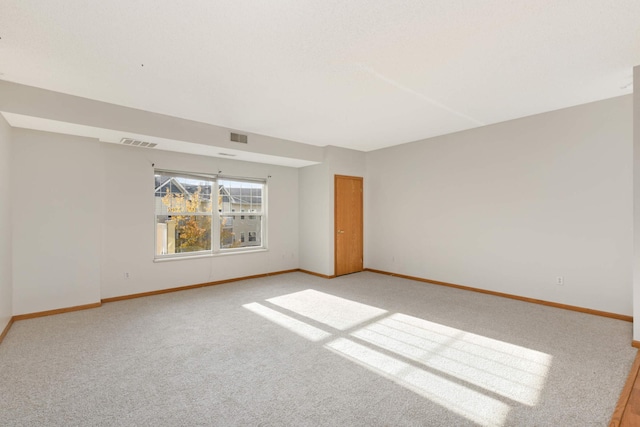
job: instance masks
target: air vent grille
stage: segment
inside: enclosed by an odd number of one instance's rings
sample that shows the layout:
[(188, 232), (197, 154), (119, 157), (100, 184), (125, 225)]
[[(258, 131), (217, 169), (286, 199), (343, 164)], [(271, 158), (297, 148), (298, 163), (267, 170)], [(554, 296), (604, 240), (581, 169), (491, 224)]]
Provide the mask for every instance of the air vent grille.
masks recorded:
[(230, 136), (230, 140), (234, 142), (242, 143), (247, 144), (248, 142), (248, 137), (247, 135), (235, 133), (231, 132)]
[(134, 139), (130, 138), (123, 138), (122, 137), (121, 142), (124, 146), (125, 145), (148, 148), (153, 148), (157, 146), (157, 143), (152, 143), (144, 141)]

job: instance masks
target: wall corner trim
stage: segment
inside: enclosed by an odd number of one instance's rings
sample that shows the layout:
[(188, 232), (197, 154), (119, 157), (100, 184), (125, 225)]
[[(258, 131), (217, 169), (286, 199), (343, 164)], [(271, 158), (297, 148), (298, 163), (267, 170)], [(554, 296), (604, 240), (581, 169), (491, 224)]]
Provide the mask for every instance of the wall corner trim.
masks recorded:
[(3, 340), (9, 331), (14, 321), (14, 319), (13, 317), (9, 319), (9, 321), (4, 329), (0, 335), (0, 342), (1, 344)]

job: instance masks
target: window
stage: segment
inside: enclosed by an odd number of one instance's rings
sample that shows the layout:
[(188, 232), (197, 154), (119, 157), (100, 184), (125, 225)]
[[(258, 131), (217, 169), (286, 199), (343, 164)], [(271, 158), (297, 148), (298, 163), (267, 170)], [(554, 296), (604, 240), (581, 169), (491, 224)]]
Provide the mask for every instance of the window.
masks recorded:
[[(220, 237), (220, 249), (255, 247), (263, 247), (263, 224), (264, 220), (263, 197), (265, 186), (264, 182), (246, 181), (223, 179), (219, 179), (217, 184), (222, 202), (220, 206), (220, 227), (222, 231)], [(249, 220), (246, 215), (232, 215), (233, 212), (255, 212), (253, 220)], [(235, 242), (230, 243), (229, 235), (240, 236)], [(255, 238), (251, 240), (252, 233)], [(244, 240), (246, 234), (249, 238)]]
[[(265, 222), (264, 198), (266, 186), (265, 181), (221, 178), (223, 177), (194, 175), (155, 170), (155, 201), (156, 245), (155, 254), (157, 258), (175, 257), (187, 255), (202, 255), (245, 250), (249, 248), (265, 248), (264, 234)], [(252, 216), (238, 215), (234, 212), (251, 212)]]

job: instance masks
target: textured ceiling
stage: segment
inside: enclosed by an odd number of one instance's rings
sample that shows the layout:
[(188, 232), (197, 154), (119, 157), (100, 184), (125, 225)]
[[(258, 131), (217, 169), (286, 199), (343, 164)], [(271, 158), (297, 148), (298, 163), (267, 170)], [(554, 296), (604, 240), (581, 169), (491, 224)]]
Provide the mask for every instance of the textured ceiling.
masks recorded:
[(338, 1), (272, 0), (268, 1), (82, 0), (0, 0), (0, 79), (230, 128), (316, 145), (333, 145), (366, 151), (625, 94), (632, 93), (632, 67), (640, 64), (640, 0), (416, 0), (394, 1), (360, 0)]

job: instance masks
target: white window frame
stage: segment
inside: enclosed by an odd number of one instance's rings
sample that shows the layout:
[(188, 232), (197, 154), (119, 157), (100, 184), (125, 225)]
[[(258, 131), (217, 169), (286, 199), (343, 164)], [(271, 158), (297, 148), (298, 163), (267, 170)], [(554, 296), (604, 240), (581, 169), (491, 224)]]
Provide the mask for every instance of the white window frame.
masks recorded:
[[(208, 181), (212, 183), (212, 213), (189, 213), (189, 215), (211, 216), (211, 250), (169, 254), (156, 254), (158, 235), (157, 231), (158, 225), (158, 213), (156, 209), (155, 190), (154, 194), (154, 261), (171, 260), (185, 258), (204, 257), (247, 252), (264, 251), (268, 250), (267, 241), (267, 180), (254, 178), (225, 176), (214, 174), (203, 174), (161, 169), (154, 169), (154, 175), (173, 176), (177, 178), (181, 178)], [(231, 181), (258, 184), (262, 185), (261, 196), (261, 204), (262, 212), (252, 212), (260, 222), (260, 245), (230, 248), (221, 248), (221, 229), (220, 225), (222, 216), (232, 216), (240, 218), (241, 213), (234, 210), (227, 212), (219, 212), (217, 199), (221, 196), (219, 181)], [(234, 241), (241, 241), (237, 237)], [(247, 238), (244, 243), (249, 243)]]

